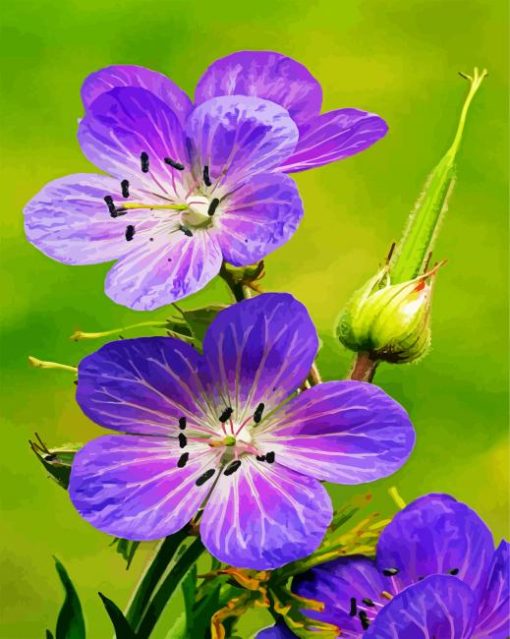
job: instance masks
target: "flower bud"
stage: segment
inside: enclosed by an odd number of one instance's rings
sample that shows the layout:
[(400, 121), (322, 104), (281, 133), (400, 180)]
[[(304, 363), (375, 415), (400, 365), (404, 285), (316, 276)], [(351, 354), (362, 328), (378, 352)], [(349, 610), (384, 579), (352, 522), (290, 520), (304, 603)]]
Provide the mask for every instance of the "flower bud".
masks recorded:
[(430, 345), (430, 309), (432, 289), (432, 280), (438, 268), (409, 281), (392, 285), (388, 266), (386, 266), (357, 291), (340, 316), (337, 331), (338, 338), (344, 346), (356, 352), (367, 352), (372, 360), (380, 360), (392, 363), (405, 363), (414, 361), (425, 355)]

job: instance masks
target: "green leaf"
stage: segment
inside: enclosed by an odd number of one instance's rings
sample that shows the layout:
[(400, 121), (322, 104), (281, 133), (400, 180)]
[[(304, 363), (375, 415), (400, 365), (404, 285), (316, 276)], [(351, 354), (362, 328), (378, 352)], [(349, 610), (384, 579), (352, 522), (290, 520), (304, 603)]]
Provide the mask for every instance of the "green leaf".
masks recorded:
[(98, 593), (111, 620), (116, 634), (116, 639), (136, 639), (136, 636), (132, 628), (122, 612), (115, 603), (100, 592)]
[(51, 631), (47, 629), (46, 632), (46, 639), (54, 639), (54, 635), (51, 632)]
[(115, 537), (109, 546), (115, 546), (117, 554), (118, 552), (126, 562), (126, 570), (128, 570), (134, 557), (136, 551), (140, 543), (139, 541), (133, 541), (121, 538)]
[(192, 310), (183, 310), (182, 313), (193, 335), (198, 342), (202, 343), (206, 332), (209, 326), (216, 317), (218, 313), (227, 306), (215, 305)]
[(61, 562), (55, 558), (55, 566), (65, 591), (65, 599), (58, 616), (56, 630), (56, 639), (85, 639), (86, 635), (85, 628), (85, 623), (80, 602), (77, 593), (71, 580), (66, 570)]
[(183, 595), (186, 620), (186, 631), (189, 636), (193, 638), (194, 624), (194, 609), (197, 591), (197, 567), (195, 563), (191, 568), (183, 580), (181, 588)]

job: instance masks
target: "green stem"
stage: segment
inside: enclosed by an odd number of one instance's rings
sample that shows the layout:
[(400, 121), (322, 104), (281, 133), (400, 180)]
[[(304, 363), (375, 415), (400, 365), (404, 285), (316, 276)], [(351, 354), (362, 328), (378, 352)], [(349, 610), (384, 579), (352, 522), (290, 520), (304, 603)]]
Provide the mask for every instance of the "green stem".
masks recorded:
[(138, 625), (148, 606), (151, 597), (181, 543), (187, 536), (187, 531), (184, 529), (177, 533), (164, 539), (159, 545), (153, 558), (146, 568), (132, 596), (131, 600), (128, 604), (125, 616), (135, 630)]
[(77, 367), (72, 366), (58, 363), (49, 361), (44, 361), (29, 355), (28, 359), (29, 363), (32, 367), (46, 369), (54, 369), (63, 370), (75, 373), (78, 371)]
[(196, 538), (193, 542), (182, 555), (173, 568), (161, 584), (158, 590), (151, 599), (140, 621), (137, 631), (137, 639), (146, 639), (150, 636), (166, 605), (178, 586), (181, 580), (203, 552), (204, 548), (199, 538)]
[(404, 282), (412, 279), (422, 273), (435, 241), (442, 218), (447, 207), (447, 203), (455, 182), (455, 160), (461, 141), (470, 105), (488, 72), (484, 69), (481, 73), (476, 67), (472, 76), (460, 74), (470, 82), (469, 90), (462, 108), (456, 133), (453, 142), (444, 156), (429, 177), (423, 192), (408, 220), (404, 233), (391, 262), (391, 280), (392, 284)]
[[(138, 323), (101, 332), (87, 332), (77, 331), (71, 335), (70, 339), (76, 341), (88, 339), (94, 339), (111, 336), (112, 335), (118, 335), (137, 328), (150, 327), (165, 328), (169, 331), (169, 322), (165, 320), (166, 321), (147, 321)], [(180, 320), (172, 320), (173, 324), (181, 323)], [(185, 325), (183, 321), (182, 323), (183, 327)]]

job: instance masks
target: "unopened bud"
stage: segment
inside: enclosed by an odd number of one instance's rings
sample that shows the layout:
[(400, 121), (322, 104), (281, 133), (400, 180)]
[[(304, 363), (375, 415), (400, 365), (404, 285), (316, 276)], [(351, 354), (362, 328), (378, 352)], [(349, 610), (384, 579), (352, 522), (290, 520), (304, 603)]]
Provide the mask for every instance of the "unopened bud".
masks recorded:
[(388, 266), (385, 266), (379, 273), (368, 281), (366, 285), (356, 292), (340, 316), (337, 331), (338, 338), (344, 346), (356, 352), (367, 352), (372, 360), (380, 360), (392, 363), (405, 363), (414, 361), (425, 355), (430, 345), (430, 310), (432, 290), (432, 279), (437, 271), (438, 266), (431, 271), (409, 281), (392, 285)]

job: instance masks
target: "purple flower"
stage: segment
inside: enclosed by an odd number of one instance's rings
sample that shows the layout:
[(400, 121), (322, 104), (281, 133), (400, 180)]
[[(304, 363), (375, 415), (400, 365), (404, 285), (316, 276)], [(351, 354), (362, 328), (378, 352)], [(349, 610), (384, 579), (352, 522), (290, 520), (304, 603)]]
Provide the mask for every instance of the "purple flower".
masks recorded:
[[(335, 624), (342, 630), (341, 637), (348, 639), (504, 639), (510, 636), (509, 561), (509, 543), (503, 540), (495, 550), (490, 530), (474, 511), (448, 495), (432, 494), (418, 499), (399, 512), (383, 532), (378, 543), (375, 561), (365, 557), (342, 558), (314, 569), (295, 580), (294, 588), (300, 595), (323, 601), (326, 609), (323, 613), (307, 612), (307, 616)], [(280, 624), (259, 634), (260, 639), (281, 639), (294, 636), (287, 628)]]
[(206, 72), (197, 86), (195, 105), (171, 80), (156, 72), (136, 66), (112, 66), (88, 76), (81, 91), (86, 113), (79, 126), (78, 138), (86, 158), (110, 175), (79, 174), (57, 179), (46, 186), (25, 207), (25, 227), (28, 240), (53, 259), (69, 264), (90, 264), (118, 260), (107, 276), (105, 287), (107, 295), (120, 304), (139, 310), (150, 310), (172, 302), (197, 291), (218, 274), (223, 260), (239, 266), (255, 263), (287, 241), (295, 231), (304, 212), (295, 183), (285, 173), (318, 166), (362, 151), (384, 135), (387, 128), (381, 117), (354, 109), (343, 109), (320, 115), (321, 87), (303, 66), (280, 54), (265, 52), (240, 52), (215, 62)]
[(265, 294), (230, 307), (219, 314), (205, 335), (203, 356), (183, 342), (170, 338), (141, 338), (110, 343), (83, 360), (79, 366), (77, 400), (84, 412), (98, 424), (126, 434), (102, 436), (79, 450), (72, 467), (69, 490), (73, 502), (80, 514), (96, 527), (115, 536), (137, 540), (157, 539), (179, 530), (201, 510), (200, 531), (205, 546), (216, 558), (242, 568), (274, 568), (311, 553), (320, 543), (332, 517), (332, 506), (322, 480), (352, 485), (372, 481), (396, 471), (406, 460), (414, 444), (414, 431), (404, 409), (377, 387), (359, 382), (326, 382), (296, 395), (310, 369), (318, 349), (318, 337), (306, 309), (288, 294)]

